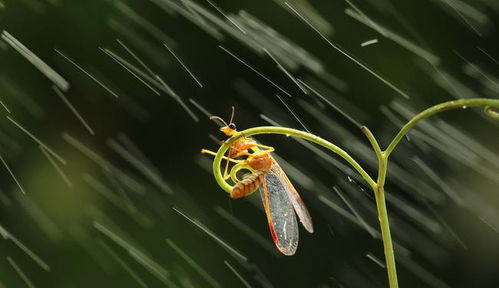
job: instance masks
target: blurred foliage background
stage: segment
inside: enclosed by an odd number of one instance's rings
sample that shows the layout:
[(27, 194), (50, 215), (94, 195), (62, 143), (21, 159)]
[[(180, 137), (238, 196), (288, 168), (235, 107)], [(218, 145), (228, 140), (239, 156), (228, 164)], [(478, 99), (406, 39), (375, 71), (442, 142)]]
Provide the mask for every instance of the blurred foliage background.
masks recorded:
[[(296, 256), (282, 257), (272, 243), (258, 193), (241, 200), (232, 200), (216, 184), (211, 171), (211, 159), (199, 154), (201, 147), (216, 150), (223, 135), (203, 111), (226, 118), (235, 105), (238, 128), (275, 124), (309, 130), (345, 148), (374, 175), (376, 171), (375, 158), (357, 124), (368, 125), (384, 147), (411, 115), (434, 104), (458, 98), (499, 96), (498, 2), (492, 0), (362, 1), (218, 1), (164, 0), (136, 1), (2, 0), (0, 4), (0, 99), (6, 109), (0, 109), (0, 153), (2, 160), (0, 194), (0, 282), (2, 287), (253, 287), (387, 287), (374, 201), (366, 185), (340, 159), (285, 137), (259, 137), (259, 141), (276, 147), (276, 154), (310, 210), (316, 231), (312, 236), (300, 230), (300, 244)], [(439, 115), (421, 124), (398, 148), (391, 163), (387, 192), (401, 287), (497, 287), (499, 259), (498, 125), (471, 108)], [(10, 34), (71, 84), (64, 96), (83, 117), (93, 133), (80, 123), (48, 78), (14, 49)], [(397, 88), (393, 89), (328, 44), (293, 12), (292, 7), (342, 50), (368, 66)], [(114, 53), (145, 73), (135, 77), (104, 51)], [(191, 217), (245, 257), (238, 256), (182, 215)], [(276, 85), (270, 83), (226, 52), (243, 59)], [(54, 152), (43, 149), (17, 125), (29, 131)], [(183, 61), (179, 64), (164, 43)], [(298, 122), (286, 105), (299, 117)], [(360, 45), (374, 39), (375, 44)]]

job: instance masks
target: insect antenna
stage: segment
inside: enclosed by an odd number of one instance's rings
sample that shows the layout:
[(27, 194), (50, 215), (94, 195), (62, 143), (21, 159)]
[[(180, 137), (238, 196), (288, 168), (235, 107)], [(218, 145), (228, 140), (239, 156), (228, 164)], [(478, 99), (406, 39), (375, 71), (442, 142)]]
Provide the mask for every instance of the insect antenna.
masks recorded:
[(231, 114), (230, 121), (229, 123), (233, 123), (233, 121), (235, 113), (235, 107), (233, 106), (231, 106), (231, 110), (232, 110)]
[(219, 121), (223, 124), (225, 125), (223, 126), (228, 126), (228, 125), (221, 117), (217, 116), (212, 116), (208, 118), (211, 120), (215, 120)]

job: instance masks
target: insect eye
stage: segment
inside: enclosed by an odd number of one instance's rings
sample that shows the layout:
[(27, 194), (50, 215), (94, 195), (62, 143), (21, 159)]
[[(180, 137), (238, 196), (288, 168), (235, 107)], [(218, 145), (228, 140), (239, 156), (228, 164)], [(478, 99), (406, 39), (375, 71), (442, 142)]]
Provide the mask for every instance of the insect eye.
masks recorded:
[(234, 123), (230, 123), (228, 126), (230, 129), (235, 130), (236, 130), (236, 125)]

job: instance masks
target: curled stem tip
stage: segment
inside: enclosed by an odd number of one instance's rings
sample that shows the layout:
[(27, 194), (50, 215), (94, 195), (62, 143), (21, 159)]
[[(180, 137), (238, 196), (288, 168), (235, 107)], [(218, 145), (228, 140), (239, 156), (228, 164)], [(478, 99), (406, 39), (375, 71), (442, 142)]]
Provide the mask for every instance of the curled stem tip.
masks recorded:
[(486, 106), (484, 109), (485, 114), (491, 118), (497, 120), (499, 120), (499, 108), (497, 107)]

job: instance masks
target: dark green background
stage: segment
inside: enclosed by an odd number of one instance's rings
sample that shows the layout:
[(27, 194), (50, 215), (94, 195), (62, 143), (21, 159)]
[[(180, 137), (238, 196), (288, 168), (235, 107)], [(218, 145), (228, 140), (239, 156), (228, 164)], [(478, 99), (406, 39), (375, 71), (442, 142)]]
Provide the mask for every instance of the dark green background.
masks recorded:
[[(315, 104), (278, 70), (268, 57), (260, 57), (229, 36), (221, 44), (179, 15), (169, 15), (148, 1), (123, 1), (176, 42), (171, 45), (205, 85), (199, 88), (157, 40), (123, 18), (110, 1), (50, 1), (10, 0), (0, 10), (0, 29), (8, 31), (68, 80), (72, 86), (67, 97), (97, 133), (91, 137), (54, 93), (50, 82), (13, 49), (0, 49), (0, 98), (12, 110), (10, 115), (69, 161), (64, 170), (73, 183), (72, 189), (67, 187), (33, 141), (4, 118), (0, 122), (0, 130), (18, 143), (18, 149), (9, 149), (3, 141), (0, 151), (28, 193), (23, 196), (7, 171), (0, 168), (1, 188), (6, 198), (0, 207), (0, 225), (17, 237), (51, 266), (51, 271), (45, 272), (10, 241), (0, 241), (0, 282), (6, 287), (21, 287), (25, 285), (5, 259), (11, 256), (37, 287), (140, 287), (103, 249), (98, 241), (104, 241), (151, 287), (162, 287), (161, 283), (117, 245), (93, 227), (93, 220), (105, 224), (144, 249), (158, 263), (170, 271), (172, 281), (181, 287), (182, 278), (189, 279), (195, 287), (209, 287), (202, 278), (166, 244), (165, 239), (170, 238), (224, 287), (244, 287), (223, 262), (227, 259), (252, 286), (259, 287), (252, 264), (257, 265), (275, 287), (387, 287), (385, 271), (365, 256), (369, 252), (382, 259), (382, 243), (320, 202), (316, 195), (323, 194), (334, 198), (333, 185), (345, 185), (358, 192), (363, 183), (348, 183), (346, 174), (327, 165), (294, 141), (277, 137), (263, 137), (260, 141), (275, 146), (278, 154), (327, 190), (308, 191), (297, 185), (313, 216), (316, 232), (310, 236), (302, 229), (299, 249), (294, 257), (286, 257), (271, 253), (216, 213), (215, 207), (222, 207), (254, 230), (272, 246), (263, 212), (246, 200), (231, 200), (216, 184), (210, 172), (197, 163), (211, 163), (199, 155), (200, 148), (216, 149), (217, 145), (208, 137), (209, 133), (221, 137), (213, 123), (191, 106), (201, 120), (196, 124), (172, 98), (154, 94), (100, 51), (98, 47), (108, 48), (131, 59), (115, 40), (122, 39), (184, 99), (192, 98), (215, 114), (226, 118), (231, 106), (236, 106), (236, 122), (241, 129), (268, 124), (258, 116), (261, 112), (286, 126), (300, 128), (299, 124), (274, 96), (276, 89), (218, 48), (220, 44), (235, 52), (291, 92), (294, 97), (286, 100), (313, 132), (334, 142), (339, 137), (329, 122), (317, 120), (304, 109), (300, 101)], [(411, 95), (411, 100), (405, 100), (391, 89), (333, 49), (308, 27), (274, 1), (217, 1), (224, 12), (235, 13), (243, 8), (320, 59), (328, 71), (348, 84), (349, 90), (328, 96), (333, 102), (342, 100), (364, 112), (362, 118), (385, 146), (398, 129), (380, 111), (380, 107), (397, 98), (418, 110), (454, 98), (436, 85), (425, 69), (433, 69), (419, 58), (346, 15), (343, 10), (349, 5), (342, 1), (318, 1), (311, 3), (336, 30), (330, 38)], [(454, 50), (496, 77), (499, 66), (478, 50), (477, 45), (499, 58), (497, 11), (469, 0), (491, 19), (481, 37), (451, 15), (453, 10), (430, 1), (389, 1), (394, 9), (384, 13), (361, 1), (354, 1), (362, 11), (386, 27), (430, 50), (441, 58), (440, 68), (448, 72), (481, 96), (496, 97), (498, 90), (487, 92), (482, 83), (462, 72), (463, 61)], [(433, 207), (466, 245), (466, 249), (452, 241), (441, 243), (408, 221), (395, 232), (422, 237), (438, 248), (433, 262), (416, 250), (412, 251), (412, 265), (399, 265), (400, 287), (428, 287), (420, 273), (422, 267), (450, 287), (498, 287), (499, 235), (481, 221), (476, 211), (444, 201)], [(88, 186), (80, 177), (83, 172), (109, 182), (104, 172), (61, 138), (64, 130), (119, 167), (132, 173), (149, 185), (144, 196), (125, 191), (137, 208), (154, 222), (151, 226), (143, 227)], [(499, 206), (496, 183), (435, 150), (424, 153), (410, 142), (405, 141), (397, 154), (397, 162), (426, 182), (435, 185), (407, 160), (417, 155), (462, 195), (472, 194), (496, 211)], [(175, 192), (167, 196), (154, 187), (106, 145), (106, 139), (125, 133), (156, 166)], [(444, 119), (497, 153), (499, 137), (497, 126), (466, 110), (444, 114)], [(247, 257), (251, 264), (241, 264), (209, 237), (173, 210), (174, 206), (194, 217)], [(108, 25), (111, 18), (129, 24), (158, 55), (152, 55)], [(122, 97), (117, 100), (55, 52), (53, 48), (62, 51), (107, 84)], [(323, 112), (360, 141), (366, 142), (360, 130), (331, 108), (323, 108)], [(268, 101), (250, 101), (233, 87), (241, 79), (251, 84)], [(411, 202), (410, 192), (389, 183), (387, 189), (434, 219), (427, 207)], [(19, 95), (32, 99), (41, 108), (38, 114), (29, 113), (18, 100)], [(129, 98), (143, 109), (138, 115), (132, 115), (124, 108)], [(376, 216), (359, 204), (360, 213), (377, 229)], [(379, 43), (361, 49), (359, 43), (378, 37)], [(304, 69), (298, 69), (293, 75), (316, 77)], [(389, 205), (389, 211), (395, 220), (404, 217)], [(205, 1), (197, 2), (217, 14)], [(348, 209), (337, 196), (337, 205)], [(349, 143), (336, 142), (349, 150)], [(108, 184), (120, 198), (119, 190)], [(369, 192), (358, 194), (370, 199)], [(29, 205), (35, 205), (43, 218)]]

